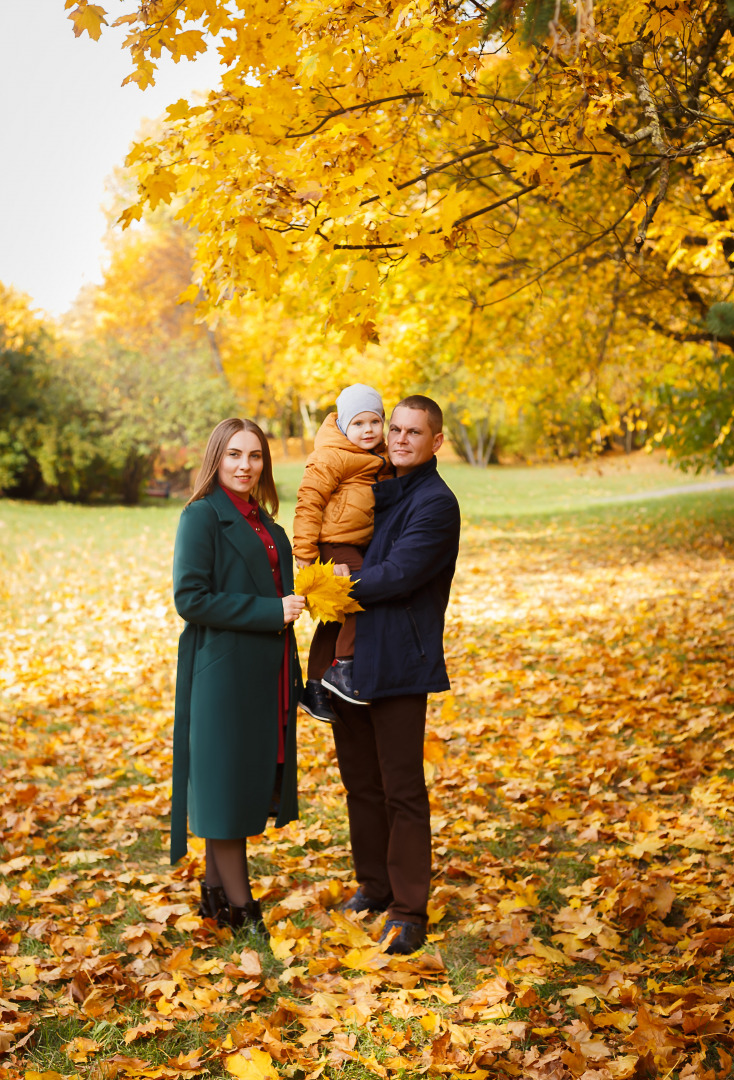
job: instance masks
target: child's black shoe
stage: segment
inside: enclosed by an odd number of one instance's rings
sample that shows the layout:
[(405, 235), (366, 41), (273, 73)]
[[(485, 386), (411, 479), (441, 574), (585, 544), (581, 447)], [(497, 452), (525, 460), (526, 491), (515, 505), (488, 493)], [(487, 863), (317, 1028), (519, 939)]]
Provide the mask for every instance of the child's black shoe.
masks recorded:
[(324, 688), (318, 680), (308, 679), (305, 684), (302, 700), (299, 703), (300, 707), (312, 717), (327, 723), (335, 723), (337, 717), (331, 705), (328, 694)]
[(352, 671), (353, 661), (335, 659), (332, 664), (327, 670), (321, 681), (322, 685), (345, 701), (358, 705), (369, 705), (370, 702), (361, 699), (358, 691), (353, 689), (352, 680)]

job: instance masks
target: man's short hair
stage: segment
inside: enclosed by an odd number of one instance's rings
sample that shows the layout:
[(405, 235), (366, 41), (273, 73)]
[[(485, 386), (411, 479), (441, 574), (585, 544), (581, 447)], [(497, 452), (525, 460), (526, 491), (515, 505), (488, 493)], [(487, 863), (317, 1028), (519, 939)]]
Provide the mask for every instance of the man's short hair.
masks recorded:
[(423, 395), (417, 394), (406, 397), (399, 402), (394, 408), (404, 407), (421, 410), (426, 412), (429, 426), (433, 435), (442, 432), (443, 426), (443, 414), (441, 409), (437, 403), (433, 400)]

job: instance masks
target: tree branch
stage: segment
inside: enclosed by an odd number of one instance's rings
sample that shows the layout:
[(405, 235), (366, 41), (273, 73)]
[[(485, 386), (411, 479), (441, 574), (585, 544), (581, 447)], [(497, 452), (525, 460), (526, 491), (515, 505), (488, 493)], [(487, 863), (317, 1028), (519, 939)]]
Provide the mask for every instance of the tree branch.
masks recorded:
[[(149, 46), (151, 41), (155, 38), (157, 33), (179, 9), (183, 6), (184, 0), (174, 0), (173, 6), (163, 15), (158, 19), (145, 24), (145, 31), (140, 34), (146, 37), (146, 45)], [(167, 45), (169, 52), (173, 52)]]
[[(663, 336), (679, 343), (691, 343), (710, 344), (712, 339), (711, 333), (706, 331), (675, 331), (658, 322), (655, 318), (643, 312), (634, 311), (633, 315), (635, 319), (659, 333)], [(734, 337), (716, 339), (721, 343), (734, 351)]]
[[(540, 185), (536, 183), (525, 187), (504, 198), (462, 217), (457, 219), (450, 225), (452, 229), (470, 220), (515, 201), (522, 196), (536, 189)], [(396, 242), (385, 242), (369, 244), (346, 244), (334, 243), (333, 246), (335, 250), (372, 250), (391, 249), (403, 247), (403, 241)], [(328, 243), (333, 243), (321, 231), (317, 230), (316, 235)], [(438, 234), (443, 230), (436, 228), (424, 234), (429, 236)]]
[(700, 63), (689, 88), (689, 102), (698, 102), (699, 93), (704, 81), (710, 64), (726, 31), (732, 28), (734, 21), (730, 16), (723, 16), (708, 39), (704, 50), (702, 50)]
[(647, 209), (634, 241), (637, 253), (641, 252), (646, 238), (647, 230), (667, 192), (670, 170), (670, 160), (666, 157), (661, 161), (658, 189)]
[(370, 109), (392, 101), (416, 99), (424, 96), (423, 92), (408, 92), (344, 107), (326, 114), (313, 129), (301, 131), (286, 135), (287, 139), (303, 138), (318, 132), (330, 120), (354, 112)]
[(516, 295), (528, 287), (536, 283), (543, 277), (547, 275), (564, 263), (574, 258), (592, 246), (604, 237), (614, 232), (631, 211), (640, 196), (637, 195), (620, 217), (608, 227), (594, 236), (571, 252), (557, 260), (549, 266), (540, 271), (532, 278), (524, 282), (511, 292), (506, 294), (499, 298), (481, 306), (482, 308), (494, 306)]
[(605, 131), (611, 134), (624, 148), (637, 144), (650, 136), (652, 132), (652, 126), (649, 124), (629, 135), (621, 131), (612, 124), (606, 124)]
[(631, 60), (630, 73), (637, 89), (637, 95), (647, 119), (651, 141), (661, 158), (658, 191), (647, 209), (635, 239), (636, 251), (641, 252), (646, 238), (647, 230), (667, 192), (670, 170), (669, 151), (663, 139), (657, 105), (651, 91), (643, 70), (644, 49), (640, 42), (635, 42), (631, 50)]
[[(488, 153), (498, 148), (499, 144), (487, 144), (477, 149), (472, 150), (457, 156), (439, 165), (429, 168), (424, 168), (421, 173), (410, 179), (396, 186), (396, 190), (403, 190), (419, 182), (427, 177), (443, 171), (453, 165), (476, 156)], [(364, 206), (380, 199), (381, 195), (373, 195), (359, 203), (360, 206)]]
[[(520, 197), (538, 188), (540, 183), (535, 183), (526, 186), (514, 192), (509, 196), (494, 203), (464, 216), (454, 221), (451, 227), (454, 228), (468, 221), (485, 214), (495, 209), (513, 202)], [(432, 232), (437, 232), (440, 230), (432, 230)]]
[(631, 50), (631, 58), (630, 73), (637, 89), (638, 98), (648, 121), (651, 140), (655, 148), (661, 156), (667, 155), (668, 151), (662, 136), (660, 121), (655, 100), (653, 96), (643, 70), (644, 50), (642, 43), (635, 42)]

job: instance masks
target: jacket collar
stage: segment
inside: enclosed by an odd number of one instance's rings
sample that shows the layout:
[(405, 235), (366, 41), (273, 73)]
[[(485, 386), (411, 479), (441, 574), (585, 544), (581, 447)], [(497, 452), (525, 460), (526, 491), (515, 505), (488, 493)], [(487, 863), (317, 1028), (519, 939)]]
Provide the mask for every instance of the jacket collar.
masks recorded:
[(212, 491), (206, 497), (215, 510), (220, 520), (223, 524), (236, 522), (241, 516), (240, 512), (226, 494), (217, 482)]
[(402, 476), (384, 480), (373, 486), (375, 494), (375, 505), (380, 508), (389, 506), (401, 500), (410, 492), (432, 476), (437, 470), (437, 459), (434, 454), (430, 459)]

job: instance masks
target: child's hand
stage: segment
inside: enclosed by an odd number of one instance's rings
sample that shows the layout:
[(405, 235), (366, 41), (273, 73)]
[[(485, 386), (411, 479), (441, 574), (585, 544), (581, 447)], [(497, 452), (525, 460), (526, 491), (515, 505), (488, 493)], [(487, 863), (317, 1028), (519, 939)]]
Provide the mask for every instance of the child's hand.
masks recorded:
[(296, 556), (295, 561), (298, 569), (302, 569), (310, 565), (312, 565), (315, 560), (303, 560)]
[(346, 564), (335, 564), (333, 568), (334, 576), (341, 577), (349, 577), (351, 573), (349, 566)]

